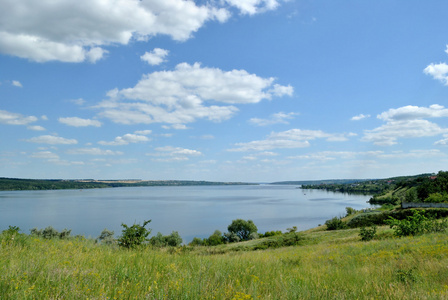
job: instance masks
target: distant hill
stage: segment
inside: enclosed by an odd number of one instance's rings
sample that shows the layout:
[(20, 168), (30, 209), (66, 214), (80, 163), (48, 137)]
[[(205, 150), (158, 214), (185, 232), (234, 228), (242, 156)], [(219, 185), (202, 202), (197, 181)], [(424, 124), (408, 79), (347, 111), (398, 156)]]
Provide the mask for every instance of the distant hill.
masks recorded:
[(201, 181), (179, 180), (98, 180), (89, 179), (73, 180), (49, 179), (48, 180), (34, 179), (2, 178), (0, 178), (0, 191), (27, 190), (46, 190), (69, 189), (84, 189), (101, 188), (124, 187), (153, 186), (187, 186), (210, 185), (250, 185), (250, 183), (236, 182), (217, 182)]
[(349, 184), (359, 182), (373, 180), (371, 179), (331, 179), (329, 180), (315, 180), (295, 181), (283, 181), (270, 183), (270, 184), (283, 185), (310, 185), (331, 184)]

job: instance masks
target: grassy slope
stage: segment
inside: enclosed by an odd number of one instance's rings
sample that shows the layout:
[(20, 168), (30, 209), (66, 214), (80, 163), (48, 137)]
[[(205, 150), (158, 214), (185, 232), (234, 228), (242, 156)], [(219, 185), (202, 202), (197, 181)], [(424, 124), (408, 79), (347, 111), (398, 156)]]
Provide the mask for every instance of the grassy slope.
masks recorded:
[(16, 236), (14, 240), (2, 240), (0, 251), (0, 299), (448, 299), (448, 234), (432, 234), (411, 238), (393, 238), (389, 227), (380, 227), (378, 239), (368, 242), (360, 242), (357, 228), (330, 232), (316, 229), (305, 232), (303, 245), (262, 251), (231, 251), (235, 244), (213, 248), (200, 247), (192, 249), (181, 248), (169, 250), (155, 250), (147, 249), (130, 251), (97, 245), (88, 240), (43, 240), (27, 236)]

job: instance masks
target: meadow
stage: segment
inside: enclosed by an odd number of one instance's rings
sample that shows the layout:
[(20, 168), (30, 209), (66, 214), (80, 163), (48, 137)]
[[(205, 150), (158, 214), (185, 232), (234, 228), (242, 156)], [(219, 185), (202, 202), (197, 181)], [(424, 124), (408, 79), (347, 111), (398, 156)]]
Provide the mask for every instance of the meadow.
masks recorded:
[(114, 245), (101, 245), (90, 239), (78, 238), (48, 240), (26, 234), (1, 235), (0, 262), (0, 299), (448, 299), (448, 237), (446, 233), (434, 233), (411, 237), (396, 237), (388, 226), (379, 227), (375, 238), (367, 243), (360, 240), (359, 229), (328, 231), (322, 226), (302, 233), (299, 245), (265, 250), (251, 250), (264, 239), (210, 247), (200, 247), (152, 248), (147, 246), (136, 249), (124, 249)]

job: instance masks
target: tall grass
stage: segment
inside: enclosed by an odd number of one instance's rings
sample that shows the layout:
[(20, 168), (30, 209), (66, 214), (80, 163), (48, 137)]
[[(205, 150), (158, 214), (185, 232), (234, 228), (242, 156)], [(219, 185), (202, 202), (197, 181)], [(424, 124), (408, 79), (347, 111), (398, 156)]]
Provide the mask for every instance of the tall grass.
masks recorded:
[(332, 232), (306, 232), (308, 244), (271, 250), (245, 251), (235, 251), (225, 246), (216, 248), (176, 248), (163, 250), (147, 248), (128, 250), (97, 244), (87, 239), (55, 240), (46, 240), (30, 236), (1, 237), (0, 260), (0, 299), (448, 299), (448, 236), (443, 233), (431, 234), (408, 238), (394, 238), (386, 228), (379, 228), (379, 239), (367, 242), (360, 242), (359, 230), (344, 230)]

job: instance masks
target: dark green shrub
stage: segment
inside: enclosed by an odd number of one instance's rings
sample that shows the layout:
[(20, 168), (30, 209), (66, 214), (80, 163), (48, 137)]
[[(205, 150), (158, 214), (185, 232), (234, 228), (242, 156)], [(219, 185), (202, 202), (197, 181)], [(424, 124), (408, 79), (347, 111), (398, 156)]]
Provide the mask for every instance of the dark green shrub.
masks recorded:
[(236, 233), (232, 232), (228, 232), (223, 235), (223, 238), (226, 243), (232, 243), (239, 242), (241, 240), (239, 236)]
[(259, 238), (268, 237), (279, 235), (280, 235), (284, 234), (280, 231), (270, 231), (266, 232), (264, 234), (260, 233), (258, 234), (259, 236)]
[(167, 245), (173, 247), (177, 247), (181, 245), (183, 240), (182, 239), (177, 231), (173, 231), (170, 235), (166, 236), (165, 240)]
[(2, 231), (0, 235), (0, 244), (1, 246), (8, 245), (21, 246), (23, 247), (28, 245), (28, 240), (27, 235), (19, 232), (20, 228), (16, 226), (9, 226), (8, 229)]
[(374, 226), (370, 228), (362, 227), (360, 229), (360, 236), (362, 241), (368, 241), (372, 240), (375, 236), (376, 234), (377, 228), (378, 227)]
[(203, 240), (197, 237), (196, 237), (187, 245), (192, 246), (202, 246), (203, 244)]
[(286, 233), (282, 235), (277, 236), (273, 236), (269, 238), (267, 238), (262, 241), (254, 247), (254, 250), (263, 250), (269, 248), (275, 248), (291, 246), (297, 245), (304, 240), (304, 235), (296, 232), (292, 232), (290, 233)]
[(151, 233), (151, 229), (147, 229), (144, 227), (152, 221), (150, 220), (143, 222), (143, 225), (135, 224), (129, 227), (125, 224), (120, 225), (124, 228), (122, 231), (122, 236), (118, 240), (118, 245), (125, 248), (135, 248), (143, 244), (147, 239), (148, 235)]
[(69, 238), (71, 233), (71, 230), (67, 229), (63, 229), (62, 233), (56, 230), (56, 229), (51, 226), (49, 226), (44, 229), (40, 229), (34, 228), (30, 230), (30, 234), (36, 236), (41, 237), (47, 239), (51, 239), (55, 238), (64, 239)]
[(357, 210), (351, 207), (346, 207), (346, 216), (349, 216), (357, 212)]
[(345, 222), (340, 219), (341, 218), (335, 217), (331, 219), (326, 221), (325, 224), (327, 226), (327, 230), (334, 230), (345, 229), (346, 227), (346, 226)]
[(425, 233), (436, 232), (440, 232), (445, 231), (448, 226), (448, 221), (445, 219), (440, 222), (433, 217), (429, 217), (425, 216), (425, 211), (411, 209), (412, 215), (406, 216), (406, 219), (398, 220), (390, 216), (387, 222), (394, 231), (395, 235), (400, 237), (405, 236), (412, 236), (421, 234)]
[(249, 240), (252, 233), (257, 233), (257, 228), (253, 221), (251, 220), (246, 221), (241, 219), (237, 219), (232, 221), (232, 222), (228, 227), (228, 229), (229, 233), (233, 233), (237, 235), (241, 241), (244, 241)]
[(222, 231), (216, 230), (215, 231), (209, 238), (205, 239), (204, 240), (204, 244), (210, 246), (214, 246), (222, 244), (224, 244), (224, 238), (221, 232)]
[(114, 231), (111, 231), (106, 228), (105, 228), (97, 238), (96, 241), (101, 243), (104, 244), (111, 244), (115, 241), (114, 238)]
[(164, 236), (159, 232), (158, 232), (156, 236), (151, 237), (149, 240), (150, 245), (154, 246), (155, 247), (168, 247), (166, 246), (176, 247), (180, 246), (182, 243), (182, 239), (177, 231), (173, 231), (170, 235)]

